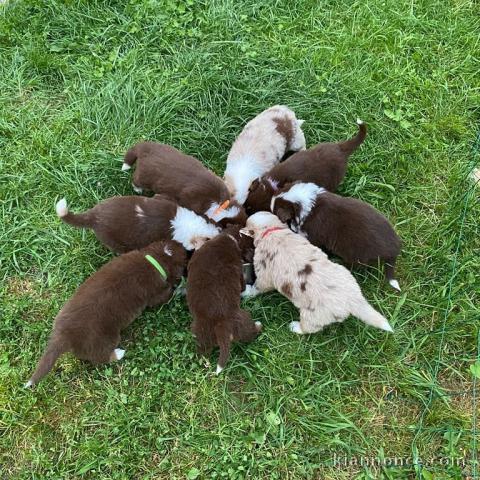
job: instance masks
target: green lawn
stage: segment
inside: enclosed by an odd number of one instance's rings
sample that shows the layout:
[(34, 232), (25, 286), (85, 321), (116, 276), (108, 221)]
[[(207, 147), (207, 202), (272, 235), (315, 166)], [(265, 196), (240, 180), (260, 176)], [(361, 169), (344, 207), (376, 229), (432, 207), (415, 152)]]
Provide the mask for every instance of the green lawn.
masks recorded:
[[(66, 479), (253, 478), (258, 479), (461, 478), (462, 467), (445, 466), (445, 457), (461, 457), (471, 478), (480, 473), (474, 463), (480, 442), (474, 377), (470, 369), (479, 355), (479, 193), (467, 176), (479, 157), (480, 144), (475, 147), (480, 99), (480, 5), (474, 0), (264, 0), (12, 1), (0, 6), (0, 160), (1, 170), (0, 479)], [(142, 138), (165, 142), (194, 155), (221, 175), (229, 147), (248, 119), (277, 102), (287, 104), (303, 119), (307, 144), (346, 138), (355, 132), (357, 115), (370, 125), (366, 144), (353, 155), (341, 192), (368, 201), (388, 216), (405, 242), (397, 273), (403, 292), (399, 295), (383, 284), (381, 272), (373, 269), (355, 273), (367, 299), (389, 318), (396, 331), (393, 335), (369, 328), (354, 318), (315, 335), (298, 338), (286, 328), (298, 312), (285, 298), (273, 293), (244, 302), (255, 319), (264, 322), (264, 331), (252, 345), (235, 347), (228, 368), (217, 378), (197, 357), (189, 327), (191, 320), (183, 297), (142, 315), (123, 335), (124, 361), (97, 369), (66, 355), (35, 390), (22, 389), (44, 347), (56, 313), (83, 280), (113, 256), (91, 234), (59, 223), (54, 211), (55, 201), (65, 195), (76, 212), (112, 195), (132, 193), (129, 176), (119, 170), (125, 149)], [(436, 459), (427, 466), (387, 467), (333, 464), (335, 459), (392, 458)]]

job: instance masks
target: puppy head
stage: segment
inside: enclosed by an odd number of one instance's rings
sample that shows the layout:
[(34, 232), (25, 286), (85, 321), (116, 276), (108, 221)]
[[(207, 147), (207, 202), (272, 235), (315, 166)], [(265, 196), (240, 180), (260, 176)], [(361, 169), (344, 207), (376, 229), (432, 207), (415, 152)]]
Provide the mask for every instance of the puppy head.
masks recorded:
[(299, 222), (301, 207), (299, 203), (290, 201), (280, 197), (278, 198), (274, 197), (271, 202), (272, 212), (274, 215), (278, 217), (280, 221), (288, 225), (288, 227), (294, 231), (297, 231)]
[(285, 226), (275, 215), (269, 212), (258, 212), (251, 216), (247, 220), (246, 227), (241, 230), (240, 232), (242, 235), (249, 236), (254, 238), (260, 233), (267, 228), (274, 227), (281, 227)]
[(325, 192), (325, 189), (313, 183), (308, 183), (299, 182), (287, 185), (276, 195), (272, 198), (271, 202), (270, 209), (281, 221), (285, 223), (295, 232), (299, 230), (305, 218), (307, 217), (314, 206), (318, 195)]
[(270, 178), (268, 177), (264, 177), (255, 180), (250, 186), (248, 196), (245, 204), (245, 208), (248, 216), (260, 211), (266, 211), (269, 209), (271, 198), (278, 190), (278, 183)]
[(240, 225), (229, 225), (221, 232), (231, 236), (237, 240), (238, 247), (240, 248), (242, 255), (242, 261), (249, 263), (253, 263), (254, 247), (253, 238), (248, 235), (241, 234), (241, 229)]

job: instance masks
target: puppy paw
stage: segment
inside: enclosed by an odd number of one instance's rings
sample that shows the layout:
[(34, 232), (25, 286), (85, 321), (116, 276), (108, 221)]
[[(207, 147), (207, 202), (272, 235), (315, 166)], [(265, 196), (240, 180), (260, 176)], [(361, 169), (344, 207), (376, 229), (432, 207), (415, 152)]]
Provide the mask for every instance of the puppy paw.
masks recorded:
[(255, 321), (255, 325), (257, 332), (260, 332), (262, 329), (262, 323), (259, 321)]
[(143, 189), (139, 187), (138, 187), (134, 184), (132, 184), (133, 189), (137, 194), (141, 194), (143, 193)]
[(25, 383), (24, 388), (30, 388), (34, 385), (33, 384), (32, 380), (29, 380), (29, 381)]
[(294, 321), (290, 323), (289, 328), (291, 332), (296, 333), (300, 335), (304, 333), (301, 328), (301, 325), (299, 321)]
[(242, 298), (251, 297), (258, 295), (259, 293), (258, 289), (254, 286), (256, 285), (248, 285), (248, 283), (245, 287), (245, 289), (241, 294)]
[(400, 292), (401, 290), (401, 289), (397, 280), (395, 279), (390, 279), (389, 282), (390, 286), (394, 288), (396, 290)]
[(216, 375), (218, 375), (223, 371), (223, 367), (221, 367), (221, 366), (217, 364), (216, 373)]
[(120, 360), (124, 357), (125, 353), (125, 350), (117, 348), (118, 349), (114, 349), (114, 355), (116, 359), (116, 360)]

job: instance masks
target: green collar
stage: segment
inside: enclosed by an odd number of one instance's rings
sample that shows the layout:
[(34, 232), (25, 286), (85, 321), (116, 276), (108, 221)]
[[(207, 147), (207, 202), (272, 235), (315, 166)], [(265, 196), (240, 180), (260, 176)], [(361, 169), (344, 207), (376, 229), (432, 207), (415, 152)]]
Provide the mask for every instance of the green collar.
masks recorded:
[(145, 255), (146, 260), (152, 264), (158, 271), (162, 277), (166, 282), (167, 278), (167, 274), (165, 270), (155, 258), (150, 255), (146, 254), (148, 255)]

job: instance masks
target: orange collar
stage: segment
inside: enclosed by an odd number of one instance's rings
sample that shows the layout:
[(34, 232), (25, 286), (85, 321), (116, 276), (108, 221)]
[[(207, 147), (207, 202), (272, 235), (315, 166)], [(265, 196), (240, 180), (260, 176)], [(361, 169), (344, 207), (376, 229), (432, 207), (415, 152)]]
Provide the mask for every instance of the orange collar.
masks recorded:
[(284, 229), (283, 227), (271, 227), (267, 229), (263, 232), (263, 233), (261, 238), (263, 239), (271, 233), (275, 231), (281, 230), (285, 230)]
[(213, 215), (217, 215), (218, 214), (222, 211), (226, 209), (229, 205), (230, 204), (230, 200), (227, 200), (220, 205), (214, 210)]

